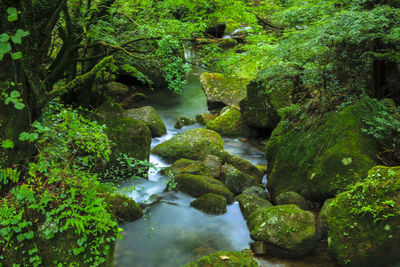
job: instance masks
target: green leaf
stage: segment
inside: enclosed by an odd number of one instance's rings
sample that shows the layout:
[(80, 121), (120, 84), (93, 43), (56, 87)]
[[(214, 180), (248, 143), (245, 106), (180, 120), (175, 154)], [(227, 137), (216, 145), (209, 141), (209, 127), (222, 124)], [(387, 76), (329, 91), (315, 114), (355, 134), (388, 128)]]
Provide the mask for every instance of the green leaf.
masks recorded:
[(10, 52), (11, 50), (11, 46), (8, 42), (2, 43), (4, 42), (0, 42), (0, 60), (2, 60), (4, 55), (5, 54)]
[(7, 139), (3, 141), (1, 146), (5, 149), (13, 149), (14, 147), (14, 142), (12, 140), (8, 139)]
[(16, 102), (18, 103), (14, 103), (14, 107), (18, 110), (22, 110), (25, 106), (26, 105), (20, 102)]
[(350, 157), (348, 158), (343, 158), (342, 160), (342, 164), (346, 166), (351, 164), (352, 162), (352, 158)]
[(4, 42), (2, 43), (9, 42), (7, 41), (11, 38), (10, 37), (7, 33), (2, 33), (0, 36), (0, 42)]
[(23, 132), (19, 135), (19, 140), (22, 141), (28, 141), (32, 142), (36, 140), (38, 138), (38, 134), (37, 133), (33, 133)]
[(33, 238), (34, 236), (34, 232), (32, 231), (29, 232), (24, 234), (25, 238), (29, 240)]
[(10, 22), (18, 20), (18, 13), (17, 9), (13, 7), (9, 7), (7, 10), (8, 16), (8, 21)]
[(25, 31), (21, 29), (18, 29), (14, 36), (11, 38), (14, 43), (17, 44), (21, 44), (22, 42), (22, 38), (23, 38), (29, 35), (30, 34), (29, 31)]
[(17, 60), (22, 58), (22, 52), (15, 52), (17, 53), (12, 53), (11, 56), (13, 60)]
[(20, 234), (17, 236), (17, 240), (20, 242), (23, 242), (21, 241), (25, 240), (25, 235), (24, 234)]
[(20, 93), (18, 91), (14, 90), (12, 92), (11, 90), (10, 97), (12, 98), (16, 98), (20, 97)]

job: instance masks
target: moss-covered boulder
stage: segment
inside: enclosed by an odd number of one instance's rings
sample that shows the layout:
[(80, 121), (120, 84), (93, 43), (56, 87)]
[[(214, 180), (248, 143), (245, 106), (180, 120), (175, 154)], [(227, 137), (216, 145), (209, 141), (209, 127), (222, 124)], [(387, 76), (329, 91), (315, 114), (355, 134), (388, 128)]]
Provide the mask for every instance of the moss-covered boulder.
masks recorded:
[(259, 186), (252, 186), (244, 190), (242, 194), (251, 195), (256, 196), (263, 199), (268, 199), (268, 194), (263, 187)]
[(351, 106), (340, 112), (327, 114), (315, 125), (310, 125), (304, 120), (297, 124), (297, 129), (288, 126), (282, 121), (274, 131), (266, 146), (266, 152), (268, 164), (268, 190), (275, 196), (282, 192), (293, 191), (298, 192), (306, 198), (322, 201), (333, 196), (339, 191), (356, 180), (358, 175), (364, 176), (371, 167), (375, 165), (374, 157), (378, 151), (376, 141), (362, 133), (363, 124), (362, 120), (364, 115), (374, 113), (373, 107), (361, 103)]
[(268, 208), (273, 206), (268, 200), (260, 198), (256, 196), (243, 193), (235, 198), (238, 201), (240, 209), (242, 213), (244, 218), (247, 220), (251, 213), (255, 211), (260, 208)]
[(328, 241), (329, 247), (337, 259), (340, 265), (345, 266), (397, 266), (400, 262), (399, 243), (400, 245), (400, 167), (394, 167), (390, 168), (381, 166), (377, 166), (370, 170), (366, 179), (353, 185), (346, 191), (338, 195), (329, 206), (327, 212), (328, 234)]
[(203, 89), (205, 93), (210, 107), (221, 105), (230, 106), (239, 106), (240, 101), (246, 97), (246, 87), (250, 80), (244, 78), (234, 77), (227, 77), (222, 74), (218, 73), (203, 73), (200, 77)]
[(232, 203), (234, 196), (232, 192), (230, 192), (228, 188), (221, 182), (210, 176), (204, 175), (199, 175), (189, 174), (183, 173), (185, 174), (179, 174), (175, 176), (175, 181), (177, 184), (177, 189), (195, 197), (199, 197), (205, 194), (209, 193), (213, 193), (224, 196), (228, 203)]
[(218, 46), (224, 49), (235, 47), (238, 43), (236, 39), (232, 38), (225, 38), (223, 39), (217, 43)]
[(181, 115), (177, 120), (173, 128), (180, 129), (184, 126), (187, 126), (192, 125), (196, 123), (196, 119), (190, 117), (185, 115)]
[(220, 195), (212, 193), (208, 193), (191, 202), (190, 205), (195, 208), (207, 213), (216, 214), (222, 214), (226, 212), (226, 207), (227, 203), (226, 198)]
[(221, 112), (219, 116), (210, 121), (206, 124), (206, 128), (213, 130), (219, 133), (223, 136), (233, 137), (246, 136), (251, 136), (252, 132), (250, 128), (245, 124), (242, 118), (240, 111), (237, 107), (225, 107)]
[(166, 126), (153, 107), (149, 106), (145, 106), (145, 107), (133, 109), (126, 110), (124, 113), (126, 117), (141, 121), (142, 122), (150, 129), (153, 138), (154, 137), (158, 137), (163, 135), (167, 133)]
[(111, 102), (105, 102), (97, 111), (102, 118), (102, 122), (106, 124), (107, 128), (106, 132), (108, 136), (116, 145), (112, 150), (114, 160), (122, 154), (126, 154), (127, 156), (141, 160), (148, 160), (150, 154), (151, 132), (147, 126), (141, 121), (125, 116), (123, 110), (118, 104)]
[(133, 199), (121, 194), (107, 194), (105, 197), (105, 201), (110, 205), (110, 209), (112, 213), (118, 221), (120, 223), (131, 222), (139, 219), (143, 216), (143, 212), (141, 208)]
[(221, 172), (222, 166), (220, 158), (214, 155), (207, 155), (203, 161), (202, 162), (206, 169), (209, 174), (215, 178), (217, 178), (220, 176)]
[(166, 168), (162, 171), (163, 174), (167, 174), (171, 172), (172, 174), (176, 175), (185, 173), (189, 174), (202, 175), (209, 175), (209, 173), (206, 167), (199, 161), (187, 159), (180, 159), (175, 162), (170, 166)]
[(202, 160), (208, 155), (215, 155), (220, 156), (223, 152), (223, 144), (222, 139), (220, 135), (214, 131), (200, 128), (201, 129), (194, 129), (190, 130), (180, 133), (169, 140), (155, 147), (151, 152), (159, 156), (160, 156), (166, 160), (171, 161), (177, 160), (183, 158), (198, 160)]
[(253, 253), (249, 250), (245, 250), (241, 252), (229, 251), (223, 251), (212, 254), (204, 257), (195, 262), (185, 265), (185, 267), (259, 267), (258, 263), (253, 259)]
[(230, 164), (236, 168), (240, 170), (240, 171), (250, 175), (250, 176), (254, 177), (256, 183), (257, 183), (261, 184), (264, 174), (263, 170), (252, 164), (252, 163), (245, 159), (235, 155), (233, 155), (225, 151), (224, 151), (221, 157), (223, 162), (226, 163)]
[(128, 87), (128, 86), (125, 85), (117, 82), (111, 82), (107, 84), (106, 85), (103, 89), (104, 93), (105, 96), (110, 98), (114, 101), (118, 103), (123, 101), (125, 98), (129, 97), (130, 93), (131, 93)]
[(304, 210), (310, 210), (311, 208), (309, 203), (299, 194), (295, 192), (291, 191), (287, 192), (281, 193), (279, 195), (275, 197), (274, 201), (276, 205), (280, 205), (291, 204), (297, 205), (299, 207)]
[(201, 114), (197, 114), (195, 118), (198, 123), (202, 125), (206, 125), (208, 122), (212, 120), (216, 117), (217, 117), (217, 114), (205, 113)]
[(244, 120), (252, 127), (262, 128), (270, 130), (274, 129), (280, 120), (278, 114), (278, 110), (292, 104), (291, 96), (292, 92), (295, 87), (295, 79), (282, 74), (272, 76), (266, 71), (261, 71), (256, 79), (252, 80), (247, 87), (247, 98), (241, 101), (240, 105)]
[(229, 164), (223, 164), (222, 169), (221, 176), (227, 188), (236, 195), (241, 193), (247, 188), (256, 184), (256, 183), (253, 177), (247, 174), (242, 172), (233, 166)]
[(318, 239), (322, 239), (327, 237), (328, 227), (328, 220), (327, 213), (330, 206), (330, 205), (334, 199), (335, 198), (329, 198), (331, 199), (327, 199), (323, 204), (320, 210), (317, 221), (317, 235)]
[(250, 214), (248, 221), (248, 225), (252, 239), (256, 241), (264, 241), (266, 244), (270, 252), (282, 256), (300, 256), (312, 250), (316, 244), (316, 233), (315, 218), (313, 213), (309, 211), (304, 211), (295, 205), (282, 205), (257, 210)]

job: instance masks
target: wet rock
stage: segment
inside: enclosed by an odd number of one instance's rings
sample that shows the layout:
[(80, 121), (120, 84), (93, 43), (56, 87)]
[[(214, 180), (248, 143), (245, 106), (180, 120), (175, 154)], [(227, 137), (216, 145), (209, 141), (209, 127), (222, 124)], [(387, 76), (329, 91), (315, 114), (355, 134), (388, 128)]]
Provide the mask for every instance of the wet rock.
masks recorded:
[(183, 173), (185, 174), (179, 174), (175, 176), (175, 181), (177, 184), (177, 189), (190, 195), (195, 197), (199, 197), (205, 194), (209, 193), (213, 193), (224, 196), (228, 203), (232, 203), (234, 196), (232, 192), (221, 182), (210, 176), (204, 175), (197, 175), (189, 174)]
[(275, 197), (274, 201), (276, 205), (280, 205), (291, 204), (297, 205), (299, 207), (304, 210), (310, 210), (311, 208), (308, 202), (299, 194), (295, 192), (291, 191), (287, 192), (282, 193)]
[(145, 107), (134, 109), (130, 109), (125, 111), (124, 113), (126, 117), (132, 118), (141, 121), (150, 129), (153, 138), (154, 137), (158, 137), (163, 135), (167, 133), (166, 126), (153, 107), (149, 106), (145, 106)]
[(174, 128), (179, 129), (180, 129), (184, 126), (187, 126), (192, 125), (196, 123), (196, 120), (187, 116), (183, 115), (178, 118), (174, 127)]
[(222, 214), (226, 212), (226, 207), (227, 203), (226, 198), (220, 195), (215, 194), (211, 193), (208, 193), (191, 202), (190, 205), (195, 208), (207, 213), (216, 214)]
[(248, 224), (250, 232), (251, 238), (256, 241), (264, 241), (266, 244), (269, 252), (278, 256), (284, 256), (293, 257), (303, 255), (312, 250), (316, 245), (316, 236), (315, 218), (312, 212), (308, 211), (304, 211), (295, 205), (281, 205), (268, 208), (258, 209), (249, 215)]
[(222, 166), (221, 161), (217, 156), (211, 155), (207, 155), (205, 159), (204, 159), (202, 163), (205, 167), (206, 168), (208, 173), (215, 178), (218, 178), (220, 175)]
[(233, 155), (225, 151), (224, 152), (222, 156), (223, 162), (226, 163), (233, 165), (234, 167), (238, 169), (242, 172), (246, 173), (253, 177), (254, 177), (256, 183), (257, 183), (261, 184), (263, 176), (264, 176), (263, 170), (262, 170), (247, 160), (235, 155)]
[(258, 256), (263, 255), (265, 255), (267, 252), (267, 248), (264, 242), (262, 241), (257, 241), (251, 244), (251, 248), (254, 254)]
[(213, 120), (217, 115), (216, 114), (204, 113), (203, 114), (199, 114), (195, 116), (196, 121), (202, 125), (206, 125), (209, 121)]
[(247, 220), (251, 213), (255, 211), (260, 208), (269, 208), (274, 206), (267, 200), (258, 197), (253, 195), (248, 195), (244, 193), (236, 197), (237, 202), (238, 201), (240, 209), (242, 213), (244, 218)]
[(162, 171), (163, 174), (167, 174), (171, 172), (175, 175), (186, 173), (188, 174), (205, 175), (210, 175), (210, 174), (205, 166), (199, 161), (187, 159), (180, 159), (172, 164), (172, 165), (166, 168)]
[(252, 136), (252, 131), (244, 122), (241, 114), (239, 109), (235, 107), (225, 107), (221, 112), (219, 116), (210, 121), (206, 124), (206, 128), (213, 130), (219, 133), (223, 136), (233, 137), (246, 136)]
[(259, 186), (252, 186), (244, 190), (242, 194), (251, 195), (256, 196), (263, 199), (268, 199), (268, 194), (263, 187)]
[(204, 257), (195, 262), (185, 265), (185, 267), (242, 267), (246, 266), (247, 267), (259, 267), (258, 263), (253, 259), (253, 253), (249, 250), (243, 250), (242, 252), (228, 251), (221, 251)]
[(177, 160), (183, 158), (198, 160), (202, 160), (208, 155), (214, 155), (218, 156), (223, 154), (223, 143), (220, 135), (214, 131), (206, 129), (193, 129), (180, 133), (169, 140), (155, 147), (152, 151), (153, 154), (160, 156), (166, 160), (171, 161)]
[(110, 209), (113, 214), (119, 223), (131, 222), (137, 220), (143, 216), (143, 212), (140, 206), (132, 199), (124, 195), (118, 194), (107, 194), (105, 197), (105, 201), (110, 205)]
[(328, 244), (330, 249), (341, 266), (398, 266), (400, 259), (399, 247), (400, 241), (400, 167), (390, 167), (376, 166), (369, 171), (367, 176), (362, 181), (350, 186), (348, 190), (338, 195), (328, 207), (326, 215), (328, 228)]
[(247, 188), (251, 186), (255, 185), (255, 181), (253, 177), (247, 174), (242, 172), (233, 166), (229, 164), (224, 164), (222, 167), (222, 171), (221, 176), (227, 188), (236, 195), (241, 193)]

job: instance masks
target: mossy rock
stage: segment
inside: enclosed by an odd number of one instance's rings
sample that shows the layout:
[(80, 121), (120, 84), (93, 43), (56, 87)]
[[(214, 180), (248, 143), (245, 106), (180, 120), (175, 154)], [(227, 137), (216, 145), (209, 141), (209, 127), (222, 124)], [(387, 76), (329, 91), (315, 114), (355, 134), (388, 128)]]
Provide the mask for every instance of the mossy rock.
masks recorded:
[(275, 196), (282, 192), (293, 191), (298, 192), (306, 198), (321, 201), (334, 196), (348, 185), (357, 180), (357, 175), (365, 176), (368, 170), (375, 165), (374, 157), (378, 151), (378, 146), (375, 140), (363, 134), (361, 130), (363, 126), (362, 120), (364, 115), (376, 112), (369, 105), (361, 104), (350, 106), (341, 112), (333, 113), (327, 113), (318, 124), (308, 128), (306, 121), (299, 122), (298, 129), (285, 128), (285, 123), (281, 122), (273, 132), (266, 146), (266, 152), (268, 164), (268, 190)]
[(397, 266), (400, 262), (399, 243), (400, 245), (400, 167), (390, 167), (376, 166), (370, 170), (366, 179), (349, 187), (349, 190), (338, 195), (329, 206), (327, 212), (328, 238), (328, 243), (329, 247), (341, 266)]
[(202, 162), (202, 163), (205, 167), (208, 173), (215, 178), (219, 179), (217, 178), (220, 176), (221, 172), (222, 166), (220, 158), (214, 155), (207, 155), (203, 161)]
[(253, 259), (253, 253), (249, 250), (245, 250), (241, 252), (229, 251), (221, 251), (204, 257), (195, 262), (185, 265), (185, 267), (259, 267), (258, 263)]
[(114, 101), (118, 103), (123, 101), (125, 98), (129, 97), (130, 93), (129, 87), (125, 85), (117, 82), (111, 82), (107, 84), (106, 85), (103, 90), (104, 90), (104, 94), (105, 96), (110, 98)]
[(227, 77), (222, 74), (218, 73), (206, 73), (201, 74), (200, 78), (202, 85), (204, 91), (206, 95), (208, 103), (212, 105), (214, 103), (221, 103), (227, 106), (239, 106), (240, 101), (246, 97), (246, 87), (250, 80), (244, 78), (234, 77)]
[(292, 104), (291, 96), (292, 92), (295, 87), (295, 79), (283, 74), (284, 72), (279, 72), (280, 74), (275, 76), (271, 76), (263, 73), (266, 71), (261, 71), (256, 79), (252, 80), (247, 87), (247, 98), (242, 101), (240, 105), (243, 117), (247, 124), (253, 127), (271, 130), (275, 128), (281, 119), (278, 115), (278, 110)]
[(251, 213), (248, 219), (248, 225), (250, 232), (251, 238), (256, 241), (264, 241), (269, 249), (270, 252), (279, 256), (291, 256), (295, 257), (303, 255), (313, 249), (316, 245), (316, 236), (315, 218), (313, 213), (309, 211), (304, 211), (295, 205), (282, 205), (257, 210)]
[(322, 239), (327, 237), (328, 227), (328, 220), (327, 213), (330, 206), (330, 205), (334, 199), (335, 198), (329, 198), (331, 199), (327, 199), (323, 204), (320, 210), (317, 221), (317, 235), (318, 239)]
[(143, 212), (141, 208), (133, 199), (121, 194), (107, 194), (105, 197), (105, 201), (110, 205), (110, 209), (113, 214), (119, 223), (131, 222), (139, 219), (143, 216)]
[(253, 177), (247, 174), (242, 172), (233, 166), (229, 164), (224, 164), (222, 167), (222, 171), (221, 175), (224, 182), (227, 188), (236, 195), (241, 193), (247, 188), (251, 186), (255, 185), (255, 181)]
[(187, 173), (185, 174), (205, 175), (209, 175), (209, 174), (206, 167), (199, 161), (187, 159), (180, 159), (175, 162), (170, 166), (166, 168), (161, 172), (164, 174), (169, 174), (170, 172), (174, 175), (182, 174)]
[(199, 197), (205, 194), (209, 193), (213, 193), (224, 196), (228, 203), (232, 203), (234, 196), (232, 192), (230, 192), (228, 188), (221, 182), (210, 176), (204, 175), (183, 174), (179, 174), (175, 176), (175, 181), (177, 184), (177, 189), (195, 197)]
[(273, 206), (268, 200), (252, 195), (250, 195), (243, 193), (235, 198), (238, 201), (240, 209), (242, 213), (244, 218), (247, 220), (251, 213), (255, 211), (260, 208), (266, 208), (273, 207)]
[(125, 116), (143, 122), (150, 130), (153, 138), (154, 137), (159, 137), (167, 133), (166, 126), (153, 107), (149, 106), (146, 106), (141, 108), (131, 109), (125, 111)]
[(102, 118), (102, 123), (105, 123), (107, 127), (106, 132), (108, 136), (116, 145), (112, 150), (112, 156), (114, 160), (122, 154), (125, 154), (130, 157), (141, 160), (148, 160), (150, 154), (151, 132), (147, 126), (142, 122), (138, 120), (124, 116), (123, 110), (118, 104), (111, 102), (105, 102), (97, 111)]
[(202, 125), (205, 125), (210, 121), (217, 117), (217, 114), (204, 113), (202, 114), (197, 114), (195, 118), (198, 123)]
[(224, 163), (227, 163), (232, 165), (236, 168), (240, 170), (240, 171), (250, 175), (250, 176), (254, 177), (256, 183), (257, 183), (261, 184), (264, 174), (263, 170), (259, 168), (247, 160), (238, 156), (234, 155), (231, 154), (225, 151), (224, 151), (221, 158)]
[(172, 161), (184, 158), (198, 160), (202, 160), (208, 155), (214, 155), (219, 156), (223, 154), (223, 143), (222, 139), (220, 135), (214, 131), (200, 128), (201, 129), (194, 129), (190, 130), (180, 133), (172, 138), (155, 147), (151, 152), (159, 156), (168, 161)]
[(311, 208), (308, 202), (299, 194), (295, 192), (291, 191), (287, 192), (281, 193), (279, 195), (275, 197), (274, 201), (276, 205), (294, 204), (304, 210), (310, 210)]
[(237, 107), (226, 107), (221, 111), (220, 115), (215, 118), (206, 124), (206, 128), (213, 130), (219, 133), (223, 136), (233, 137), (246, 136), (251, 136), (252, 132), (250, 128), (245, 124), (242, 118), (240, 111)]
[(208, 193), (191, 202), (190, 205), (195, 208), (207, 213), (216, 214), (222, 214), (226, 212), (226, 207), (227, 203), (226, 198), (220, 195), (212, 193)]
[(217, 43), (218, 46), (224, 49), (235, 47), (238, 43), (236, 39), (232, 38), (225, 38), (223, 39)]
[(259, 186), (252, 186), (244, 190), (242, 194), (250, 195), (259, 197), (260, 198), (264, 199), (268, 199), (268, 194), (263, 187)]
[(181, 115), (177, 120), (175, 126), (174, 124), (174, 128), (179, 129), (180, 129), (184, 126), (187, 126), (192, 125), (196, 123), (196, 119), (183, 115)]

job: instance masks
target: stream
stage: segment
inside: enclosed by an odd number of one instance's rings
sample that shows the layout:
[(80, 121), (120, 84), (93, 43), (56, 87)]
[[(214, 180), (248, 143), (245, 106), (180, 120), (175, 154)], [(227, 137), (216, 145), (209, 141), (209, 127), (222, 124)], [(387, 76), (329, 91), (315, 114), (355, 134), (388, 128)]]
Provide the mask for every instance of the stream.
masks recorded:
[[(227, 206), (227, 213), (220, 215), (210, 215), (190, 207), (190, 202), (196, 198), (180, 192), (171, 192), (163, 193), (167, 182), (167, 177), (163, 176), (157, 171), (150, 171), (148, 179), (142, 178), (134, 181), (135, 186), (138, 190), (128, 194), (138, 203), (149, 203), (151, 195), (157, 194), (157, 201), (151, 204), (142, 219), (119, 226), (125, 229), (122, 233), (123, 239), (117, 242), (115, 252), (115, 266), (122, 267), (157, 267), (161, 266), (170, 267), (180, 266), (196, 260), (203, 256), (219, 251), (230, 250), (240, 251), (244, 249), (249, 249), (252, 241), (247, 227), (237, 202)], [(188, 83), (182, 95), (175, 95), (166, 90), (154, 91), (149, 94), (146, 105), (150, 105), (154, 107), (166, 125), (168, 133), (160, 138), (153, 138), (151, 146), (152, 148), (181, 132), (190, 129), (203, 127), (199, 124), (185, 126), (179, 130), (174, 128), (175, 122), (180, 115), (185, 115), (193, 117), (198, 114), (208, 112), (206, 98), (202, 90), (199, 75), (204, 71), (196, 66), (187, 76)], [(224, 148), (229, 152), (247, 159), (254, 164), (261, 164), (266, 165), (265, 154), (254, 147), (237, 139), (224, 138)], [(270, 260), (259, 260), (260, 266), (329, 266), (325, 265), (294, 265), (285, 261), (268, 259)], [(159, 169), (170, 165), (158, 157), (151, 154), (150, 162), (157, 165)], [(125, 182), (121, 187), (129, 187), (133, 182)], [(193, 58), (188, 50), (187, 58)]]

